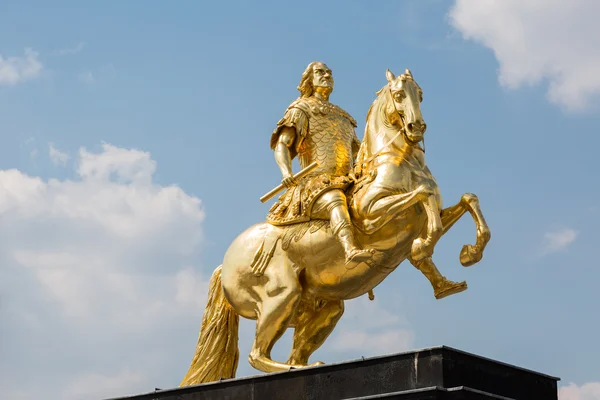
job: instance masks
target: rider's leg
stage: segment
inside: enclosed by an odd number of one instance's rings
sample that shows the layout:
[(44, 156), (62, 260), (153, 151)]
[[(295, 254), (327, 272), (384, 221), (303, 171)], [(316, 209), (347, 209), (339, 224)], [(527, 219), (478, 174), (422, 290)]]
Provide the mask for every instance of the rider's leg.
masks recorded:
[(316, 200), (313, 207), (313, 217), (323, 217), (329, 219), (331, 228), (334, 235), (338, 238), (344, 249), (346, 257), (346, 262), (356, 262), (365, 261), (371, 258), (374, 252), (371, 250), (361, 249), (356, 242), (353, 228), (347, 206), (347, 199), (343, 192), (338, 189), (327, 191)]

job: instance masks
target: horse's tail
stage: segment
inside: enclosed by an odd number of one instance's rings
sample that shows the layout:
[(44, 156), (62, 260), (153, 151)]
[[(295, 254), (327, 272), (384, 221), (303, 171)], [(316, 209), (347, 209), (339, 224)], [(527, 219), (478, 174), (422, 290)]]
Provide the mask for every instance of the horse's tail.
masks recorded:
[(239, 316), (227, 301), (224, 295), (221, 279), (221, 265), (213, 272), (209, 285), (208, 301), (205, 309), (195, 354), (190, 367), (180, 386), (186, 386), (235, 377), (239, 358), (238, 337)]

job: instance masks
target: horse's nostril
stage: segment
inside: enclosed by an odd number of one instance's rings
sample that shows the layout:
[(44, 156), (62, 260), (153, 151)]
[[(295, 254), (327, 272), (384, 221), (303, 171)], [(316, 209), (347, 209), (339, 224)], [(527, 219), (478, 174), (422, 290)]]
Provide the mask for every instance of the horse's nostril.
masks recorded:
[(408, 123), (407, 126), (408, 130), (412, 132), (424, 132), (426, 128), (426, 124), (422, 122), (418, 121), (417, 121), (413, 123)]

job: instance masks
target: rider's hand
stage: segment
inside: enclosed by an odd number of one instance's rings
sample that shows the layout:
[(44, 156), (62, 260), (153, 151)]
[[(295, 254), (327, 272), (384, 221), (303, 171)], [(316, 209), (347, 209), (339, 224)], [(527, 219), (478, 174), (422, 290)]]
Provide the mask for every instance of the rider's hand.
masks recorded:
[(289, 188), (296, 185), (297, 183), (292, 174), (287, 174), (283, 176), (282, 183), (286, 188)]

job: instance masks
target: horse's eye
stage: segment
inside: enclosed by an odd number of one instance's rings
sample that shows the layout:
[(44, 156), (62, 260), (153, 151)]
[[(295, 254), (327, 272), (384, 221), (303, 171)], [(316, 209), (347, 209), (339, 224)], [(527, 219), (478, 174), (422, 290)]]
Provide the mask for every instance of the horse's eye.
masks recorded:
[(395, 100), (398, 102), (402, 101), (406, 96), (406, 93), (403, 91), (405, 90), (401, 90), (396, 92), (393, 94)]

